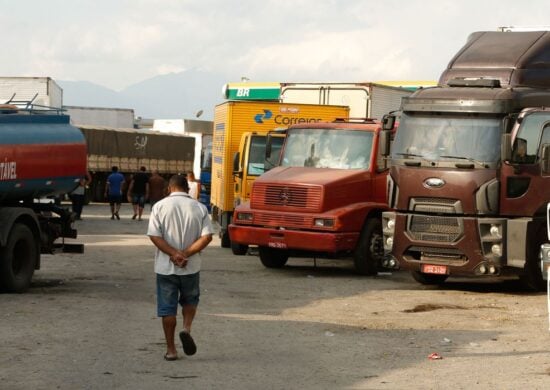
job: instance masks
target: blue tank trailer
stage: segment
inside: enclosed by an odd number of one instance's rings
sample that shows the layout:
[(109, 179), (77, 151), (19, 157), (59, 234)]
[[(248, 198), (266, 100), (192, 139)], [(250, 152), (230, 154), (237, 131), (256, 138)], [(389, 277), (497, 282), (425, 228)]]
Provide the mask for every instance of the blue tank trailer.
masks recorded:
[(13, 105), (0, 106), (0, 291), (9, 292), (24, 292), (30, 285), (34, 271), (40, 268), (40, 253), (53, 253), (57, 250), (68, 252), (83, 252), (83, 244), (65, 244), (63, 238), (77, 238), (77, 232), (73, 227), (74, 216), (70, 211), (51, 202), (43, 202), (38, 198), (53, 197), (70, 192), (78, 185), (79, 179), (86, 174), (86, 164), (87, 156), (85, 139), (80, 130), (70, 124), (69, 116), (62, 114), (61, 110), (27, 108), (22, 110)]

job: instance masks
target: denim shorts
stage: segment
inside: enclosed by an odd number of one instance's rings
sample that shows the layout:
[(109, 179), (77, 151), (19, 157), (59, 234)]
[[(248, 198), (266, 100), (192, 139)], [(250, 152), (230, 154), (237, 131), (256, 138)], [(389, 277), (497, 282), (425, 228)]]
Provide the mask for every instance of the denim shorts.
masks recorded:
[(165, 275), (157, 274), (157, 313), (159, 317), (169, 316), (173, 316), (177, 315), (178, 305), (187, 305), (198, 306), (200, 293), (200, 288), (199, 284), (200, 276), (200, 272), (187, 275)]
[(132, 203), (133, 205), (137, 205), (142, 208), (144, 207), (145, 203), (145, 195), (141, 194), (134, 194), (132, 197)]
[(119, 204), (121, 204), (122, 198), (122, 196), (117, 194), (109, 194), (108, 198), (109, 200), (110, 205)]

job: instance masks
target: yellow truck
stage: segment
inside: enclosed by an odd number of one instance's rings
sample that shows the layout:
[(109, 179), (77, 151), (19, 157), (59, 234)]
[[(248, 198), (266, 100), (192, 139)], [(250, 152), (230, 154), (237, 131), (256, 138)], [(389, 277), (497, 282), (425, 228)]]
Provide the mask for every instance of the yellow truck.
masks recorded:
[[(212, 219), (218, 223), (220, 228), (221, 247), (232, 247), (228, 232), (228, 227), (231, 222), (236, 198), (240, 201), (250, 193), (251, 184), (254, 178), (269, 168), (270, 164), (276, 164), (272, 157), (269, 161), (265, 161), (265, 136), (268, 132), (278, 129), (285, 128), (293, 124), (323, 122), (349, 117), (349, 108), (345, 106), (335, 106), (308, 104), (293, 104), (268, 101), (227, 101), (216, 106), (214, 118), (214, 129), (212, 155), (212, 174), (211, 193)], [(245, 145), (247, 141), (240, 141), (248, 139), (249, 146)]]

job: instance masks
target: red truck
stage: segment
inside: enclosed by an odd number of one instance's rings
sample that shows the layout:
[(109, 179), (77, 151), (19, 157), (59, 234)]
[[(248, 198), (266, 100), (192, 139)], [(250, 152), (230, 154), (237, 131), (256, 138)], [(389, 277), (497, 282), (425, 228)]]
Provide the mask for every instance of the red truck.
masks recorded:
[(352, 258), (357, 271), (362, 274), (376, 274), (383, 256), (381, 213), (388, 209), (386, 203), (386, 179), (388, 168), (379, 145), (388, 145), (392, 131), (382, 131), (380, 122), (368, 119), (359, 121), (340, 121), (294, 125), (288, 128), (280, 159), (280, 165), (262, 175), (254, 182), (249, 203), (242, 204), (235, 209), (235, 216), (229, 230), (231, 240), (242, 245), (258, 245), (261, 263), (268, 268), (279, 268), (285, 265), (289, 257), (342, 258)]
[[(545, 289), (539, 262), (539, 248), (546, 239), (546, 204), (550, 196), (550, 109), (550, 31), (527, 32), (479, 32), (471, 34), (465, 46), (455, 55), (442, 75), (437, 87), (420, 90), (403, 100), (398, 133), (392, 146), (390, 174), (388, 178), (388, 203), (395, 211), (383, 213), (384, 244), (388, 259), (411, 271), (417, 281), (424, 284), (441, 284), (450, 276), (488, 277), (502, 275), (518, 275), (528, 288)], [(393, 118), (387, 117), (389, 125)]]
[(67, 210), (52, 203), (40, 201), (39, 198), (67, 193), (73, 190), (86, 173), (86, 143), (81, 131), (69, 124), (69, 116), (61, 114), (60, 110), (36, 109), (28, 105), (22, 110), (16, 105), (1, 105), (0, 110), (0, 203), (0, 291), (9, 292), (24, 292), (29, 286), (35, 269), (40, 269), (40, 253), (51, 253), (59, 249), (71, 252), (83, 252), (83, 244), (66, 244), (55, 240), (66, 238), (76, 238), (77, 232), (72, 226), (74, 215)]

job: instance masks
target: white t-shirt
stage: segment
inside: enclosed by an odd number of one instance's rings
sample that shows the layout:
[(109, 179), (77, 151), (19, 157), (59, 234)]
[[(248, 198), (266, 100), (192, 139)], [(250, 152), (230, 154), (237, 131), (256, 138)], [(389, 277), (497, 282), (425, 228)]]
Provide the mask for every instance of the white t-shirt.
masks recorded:
[[(194, 242), (202, 236), (213, 234), (212, 224), (206, 206), (191, 198), (187, 193), (181, 192), (173, 192), (167, 197), (158, 202), (153, 206), (149, 220), (147, 235), (161, 237), (171, 246), (182, 250), (188, 247)], [(201, 261), (200, 252), (190, 257), (186, 267), (178, 267), (170, 261), (169, 255), (161, 251), (157, 247), (155, 257), (155, 272), (164, 275), (169, 275), (173, 274), (180, 275), (193, 274), (200, 271)]]
[(189, 191), (189, 196), (193, 199), (198, 199), (198, 182), (194, 181), (188, 181)]

